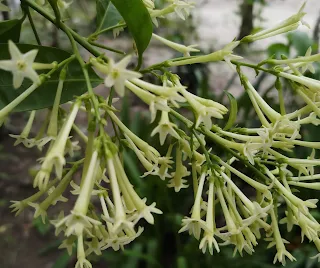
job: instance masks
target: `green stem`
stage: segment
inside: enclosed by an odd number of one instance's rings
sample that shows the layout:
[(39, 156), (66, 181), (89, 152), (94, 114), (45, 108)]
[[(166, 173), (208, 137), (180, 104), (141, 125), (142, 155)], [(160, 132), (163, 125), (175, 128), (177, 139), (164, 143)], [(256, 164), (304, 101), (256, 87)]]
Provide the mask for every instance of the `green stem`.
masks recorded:
[(104, 29), (94, 33), (88, 37), (88, 39), (92, 39), (96, 38), (103, 33), (110, 31), (114, 29), (122, 27), (126, 27), (126, 23), (122, 23), (115, 25)]
[[(92, 46), (85, 38), (78, 34), (70, 28), (63, 23), (61, 22), (58, 26), (61, 30), (65, 32), (68, 31), (73, 37), (76, 41), (78, 43), (96, 57), (101, 56), (101, 53)], [(27, 5), (51, 22), (56, 25), (56, 21), (55, 17), (50, 14), (44, 9), (33, 1), (31, 0), (24, 0)], [(103, 58), (108, 61), (108, 58), (103, 55), (102, 56)]]
[(87, 66), (81, 56), (78, 48), (74, 38), (71, 31), (70, 31), (68, 27), (63, 24), (61, 24), (61, 28), (67, 35), (69, 39), (72, 46), (73, 51), (82, 69), (83, 74), (85, 78), (88, 91), (90, 97), (94, 107), (95, 115), (99, 122), (100, 122), (101, 119), (99, 109), (99, 103), (97, 98), (93, 91), (93, 90), (89, 75), (87, 68)]
[[(228, 140), (223, 139), (211, 131), (201, 127), (197, 130), (212, 140), (225, 151), (225, 152), (230, 154), (235, 157), (246, 166), (253, 172), (264, 182), (270, 181), (270, 179), (262, 172), (259, 169), (252, 165), (243, 157), (230, 148), (228, 143), (225, 142)], [(171, 109), (170, 113), (189, 128), (192, 127), (193, 123), (189, 120), (175, 111)], [(211, 157), (215, 157), (212, 155), (211, 153)], [(217, 139), (217, 137), (219, 138), (221, 139)]]
[[(42, 75), (40, 84), (34, 84), (32, 85), (15, 99), (3, 108), (0, 111), (0, 121), (6, 116), (16, 107), (24, 100), (33, 92), (39, 87), (48, 79), (52, 76), (51, 75), (61, 67), (73, 60), (75, 58), (72, 56), (57, 64), (56, 68), (53, 69), (43, 76)], [(1, 121), (0, 123), (1, 125)]]
[(88, 42), (92, 45), (96, 47), (97, 47), (108, 50), (112, 52), (114, 52), (122, 55), (126, 55), (126, 53), (122, 51), (106, 46), (95, 42), (89, 40)]
[(35, 37), (38, 44), (39, 45), (41, 46), (41, 44), (42, 46), (41, 41), (38, 34), (33, 20), (30, 12), (29, 7), (26, 7), (25, 11), (26, 11), (28, 18), (29, 21), (33, 31)]

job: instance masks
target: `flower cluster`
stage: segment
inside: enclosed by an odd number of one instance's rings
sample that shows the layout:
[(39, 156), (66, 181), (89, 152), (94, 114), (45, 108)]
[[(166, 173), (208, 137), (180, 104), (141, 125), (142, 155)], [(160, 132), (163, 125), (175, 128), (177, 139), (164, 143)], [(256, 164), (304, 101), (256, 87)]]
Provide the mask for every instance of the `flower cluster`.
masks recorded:
[[(200, 52), (192, 46), (185, 46), (153, 34), (154, 39), (183, 54), (183, 57), (153, 65), (139, 72), (128, 68), (132, 55), (126, 56), (118, 62), (104, 55), (91, 57), (85, 64), (78, 51), (74, 51), (75, 56), (58, 63), (43, 64), (35, 62), (38, 51), (32, 50), (23, 54), (13, 42), (8, 42), (11, 59), (0, 60), (0, 68), (13, 74), (13, 88), (20, 88), (27, 77), (33, 84), (0, 111), (1, 125), (10, 113), (56, 71), (60, 71), (55, 98), (37, 135), (33, 136), (32, 127), (36, 119), (36, 111), (31, 111), (27, 122), (20, 135), (10, 135), (16, 140), (15, 145), (22, 144), (28, 148), (35, 147), (45, 152), (33, 181), (36, 192), (31, 196), (21, 201), (12, 201), (11, 209), (19, 215), (27, 206), (35, 209), (34, 218), (41, 217), (44, 222), (49, 217), (57, 232), (65, 237), (60, 247), (72, 254), (75, 244), (77, 249), (77, 267), (91, 267), (90, 254), (100, 255), (102, 250), (109, 248), (120, 250), (140, 236), (143, 231), (141, 220), (154, 225), (154, 214), (163, 214), (154, 202), (149, 202), (138, 194), (124, 168), (123, 161), (123, 148), (132, 152), (139, 161), (144, 172), (140, 178), (150, 175), (157, 176), (177, 193), (193, 187), (194, 199), (190, 214), (182, 220), (180, 233), (187, 231), (199, 240), (199, 248), (204, 252), (219, 252), (223, 246), (233, 246), (235, 254), (252, 253), (262, 237), (276, 248), (275, 260), (285, 264), (286, 259), (294, 260), (280, 231), (279, 224), (286, 224), (288, 232), (296, 225), (301, 229), (301, 238), (305, 237), (320, 250), (320, 225), (310, 212), (316, 207), (317, 199), (304, 200), (296, 193), (299, 188), (320, 190), (320, 175), (316, 173), (320, 162), (316, 155), (320, 143), (303, 140), (302, 130), (308, 125), (320, 125), (320, 81), (304, 76), (306, 70), (314, 71), (312, 63), (320, 60), (320, 54), (313, 55), (310, 48), (304, 56), (291, 59), (268, 59), (255, 65), (239, 61), (242, 57), (233, 54), (233, 50), (242, 43), (259, 40), (296, 29), (305, 14), (302, 7), (298, 13), (277, 25), (228, 44), (221, 49), (205, 55), (190, 56), (190, 52)], [(213, 62), (224, 61), (236, 72), (256, 114), (259, 124), (253, 127), (235, 125), (234, 106), (228, 108), (217, 101), (200, 97), (192, 93), (169, 68), (182, 65)], [(113, 106), (113, 90), (106, 99), (94, 93), (88, 73), (89, 67), (101, 76), (107, 88), (114, 89), (118, 96), (122, 97), (129, 92), (133, 94), (149, 107), (151, 122), (155, 125), (150, 135), (166, 148), (166, 153), (162, 155), (159, 151), (128, 128), (117, 114), (118, 110)], [(271, 107), (253, 86), (244, 72), (242, 65), (277, 76), (275, 86), (279, 95), (279, 108)], [(76, 58), (80, 63), (89, 91), (66, 105), (60, 106), (63, 90), (66, 84), (68, 63)], [(157, 26), (157, 19), (174, 13), (184, 20), (194, 5), (185, 1), (169, 0), (163, 9), (156, 9), (153, 0), (142, 0)], [(284, 83), (294, 91), (304, 104), (297, 110), (288, 112), (282, 89)], [(48, 210), (59, 202), (70, 202), (72, 208), (67, 214), (61, 213), (53, 220)], [(293, 156), (297, 147), (304, 147), (310, 150), (310, 156), (303, 160)], [(88, 121), (87, 131), (82, 131), (76, 120), (81, 112)], [(85, 147), (84, 156), (74, 160), (74, 151), (81, 149), (79, 143)], [(158, 82), (151, 82), (144, 78), (145, 72), (155, 76)], [(61, 21), (61, 29), (67, 32), (73, 44), (72, 33)], [(111, 122), (115, 136), (110, 136), (105, 130)], [(239, 185), (245, 185), (254, 194), (246, 195)], [(47, 75), (38, 75), (38, 69), (51, 69)], [(229, 112), (230, 116), (226, 127), (222, 127), (223, 121)], [(284, 208), (285, 214), (280, 212), (279, 207)], [(43, 4), (47, 1), (37, 1)]]

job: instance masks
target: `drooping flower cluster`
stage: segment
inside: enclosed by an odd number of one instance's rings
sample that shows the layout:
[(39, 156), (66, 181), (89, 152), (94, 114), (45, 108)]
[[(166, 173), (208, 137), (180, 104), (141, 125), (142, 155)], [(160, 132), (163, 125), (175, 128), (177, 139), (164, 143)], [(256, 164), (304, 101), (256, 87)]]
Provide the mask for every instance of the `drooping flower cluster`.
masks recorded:
[[(320, 60), (320, 55), (312, 55), (309, 48), (305, 56), (292, 59), (268, 59), (254, 66), (257, 70), (268, 62), (273, 68), (263, 70), (277, 77), (275, 86), (279, 94), (279, 109), (274, 109), (260, 96), (243, 71), (239, 56), (233, 54), (233, 50), (242, 42), (251, 42), (296, 29), (305, 14), (302, 7), (296, 15), (275, 26), (226, 45), (220, 50), (204, 55), (190, 56), (189, 52), (199, 52), (194, 47), (181, 45), (154, 34), (155, 39), (183, 54), (182, 58), (172, 59), (149, 67), (140, 72), (127, 69), (133, 56), (127, 56), (116, 63), (112, 58), (92, 56), (86, 64), (79, 59), (86, 77), (87, 68), (92, 68), (103, 77), (104, 85), (111, 88), (122, 98), (129, 91), (149, 106), (151, 121), (156, 125), (149, 135), (159, 138), (160, 145), (168, 146), (165, 156), (133, 132), (121, 121), (112, 102), (112, 93), (106, 99), (93, 93), (90, 78), (86, 80), (88, 93), (76, 98), (67, 111), (60, 106), (62, 91), (65, 85), (68, 60), (58, 63), (45, 64), (35, 63), (36, 49), (22, 54), (14, 43), (9, 41), (11, 60), (5, 59), (0, 61), (0, 68), (13, 73), (13, 88), (20, 88), (26, 77), (34, 83), (12, 102), (0, 110), (0, 123), (4, 122), (8, 115), (50, 76), (38, 76), (36, 69), (51, 69), (50, 73), (60, 70), (60, 75), (55, 98), (38, 134), (32, 138), (32, 126), (36, 118), (36, 111), (31, 111), (28, 121), (21, 134), (11, 136), (28, 148), (35, 147), (46, 152), (42, 159), (33, 183), (36, 193), (21, 201), (13, 201), (11, 207), (17, 215), (29, 206), (35, 209), (34, 218), (41, 217), (44, 222), (50, 217), (48, 210), (59, 202), (71, 202), (72, 208), (65, 216), (63, 212), (50, 222), (56, 227), (56, 233), (65, 236), (60, 248), (66, 248), (70, 255), (77, 244), (77, 267), (92, 267), (89, 259), (91, 254), (100, 255), (102, 250), (109, 248), (119, 250), (140, 236), (143, 231), (141, 220), (154, 224), (154, 214), (162, 214), (155, 204), (138, 195), (123, 167), (121, 145), (133, 152), (144, 170), (141, 180), (148, 175), (157, 176), (176, 192), (183, 191), (189, 187), (193, 187), (194, 199), (190, 214), (182, 220), (180, 232), (187, 232), (199, 240), (199, 248), (204, 252), (219, 252), (223, 246), (233, 246), (235, 254), (252, 253), (262, 236), (276, 248), (275, 260), (285, 264), (286, 258), (294, 260), (280, 231), (279, 224), (286, 224), (289, 232), (295, 224), (301, 228), (301, 238), (307, 237), (320, 251), (319, 224), (309, 211), (317, 207), (315, 199), (302, 200), (296, 193), (297, 188), (320, 189), (319, 176), (316, 169), (320, 162), (316, 157), (316, 150), (320, 149), (320, 142), (302, 141), (302, 130), (307, 124), (320, 125), (319, 97), (320, 81), (304, 76), (306, 69), (313, 71), (312, 62)], [(233, 127), (235, 118), (228, 121), (229, 128), (221, 128), (221, 122), (230, 110), (224, 105), (214, 100), (200, 97), (190, 92), (177, 75), (171, 72), (168, 68), (182, 65), (224, 61), (237, 73), (259, 120), (259, 125), (249, 128), (242, 126)], [(184, 20), (193, 4), (178, 0), (167, 0), (168, 4), (161, 10), (156, 9), (153, 0), (143, 0), (154, 22), (171, 13), (175, 13)], [(287, 113), (282, 88), (285, 80), (305, 103), (300, 109)], [(76, 117), (84, 111), (88, 119), (88, 129), (85, 134), (77, 125)], [(296, 147), (310, 148), (311, 153), (307, 159), (291, 157)], [(74, 151), (80, 149), (77, 136), (81, 138), (86, 154), (74, 162)], [(252, 188), (254, 195), (246, 196), (237, 182)], [(143, 73), (151, 73), (158, 79), (157, 83), (146, 82)], [(104, 128), (111, 121), (115, 136), (111, 138)], [(286, 208), (283, 216), (279, 211), (278, 206)], [(217, 148), (222, 149), (223, 155), (216, 155)], [(191, 114), (180, 108), (188, 108)], [(250, 176), (245, 174), (250, 168)], [(81, 174), (79, 181), (76, 174)], [(74, 138), (72, 132), (78, 134)]]

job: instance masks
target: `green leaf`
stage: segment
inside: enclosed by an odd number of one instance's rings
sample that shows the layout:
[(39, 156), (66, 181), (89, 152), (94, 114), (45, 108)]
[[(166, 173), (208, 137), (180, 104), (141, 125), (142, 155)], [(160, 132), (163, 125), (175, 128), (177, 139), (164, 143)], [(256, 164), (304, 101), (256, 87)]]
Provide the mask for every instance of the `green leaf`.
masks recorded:
[(294, 31), (296, 32), (289, 33), (287, 36), (290, 45), (296, 50), (297, 54), (297, 56), (304, 56), (307, 50), (310, 46), (314, 48), (314, 41), (309, 37), (307, 33), (298, 31)]
[(139, 69), (142, 63), (142, 55), (145, 50), (148, 46), (151, 39), (153, 30), (153, 26), (151, 18), (149, 13), (147, 9), (141, 0), (110, 0), (114, 5), (122, 16), (126, 23), (129, 30), (135, 41), (135, 43), (139, 57), (139, 61), (138, 64), (137, 69)]
[(138, 249), (137, 247), (134, 247), (133, 250), (126, 249), (121, 253), (125, 256), (132, 257), (140, 259), (152, 264), (154, 268), (155, 267), (162, 267), (158, 262), (158, 261), (151, 256), (148, 255), (140, 252), (137, 249), (135, 252), (135, 248)]
[(45, 255), (51, 253), (49, 252), (53, 252), (56, 251), (59, 246), (60, 246), (63, 241), (61, 240), (56, 240), (52, 242), (51, 242), (44, 247), (42, 248), (38, 251), (38, 255)]
[(285, 45), (287, 44), (279, 43), (273, 43), (275, 44), (271, 44), (267, 49), (268, 55), (270, 57), (274, 55), (275, 55), (275, 58), (280, 59), (281, 59), (281, 55), (289, 56), (289, 46)]
[(22, 21), (23, 23), (24, 18), (22, 19), (18, 19), (8, 20), (0, 22), (0, 41), (1, 43), (5, 43), (11, 40), (16, 43), (17, 42), (19, 42), (21, 29)]
[(66, 252), (61, 255), (60, 256), (53, 265), (52, 268), (67, 268), (69, 263), (70, 263), (71, 256), (69, 256), (67, 252)]
[(114, 26), (123, 20), (123, 19), (119, 12), (110, 0), (96, 0), (96, 5), (97, 19), (96, 17), (97, 28), (96, 32)]
[[(59, 80), (59, 71), (56, 71), (47, 81), (38, 88), (16, 107), (14, 111), (22, 111), (35, 110), (50, 107), (53, 105)], [(71, 100), (76, 96), (80, 96), (87, 91), (86, 83), (82, 72), (81, 65), (75, 60), (68, 64), (67, 75), (61, 97), (61, 104)], [(12, 85), (12, 76), (11, 72), (0, 70), (0, 109), (7, 105), (26, 90), (33, 83), (29, 80), (25, 79), (22, 86), (19, 89), (15, 90)], [(72, 55), (65, 51), (56, 48), (22, 44), (17, 44), (17, 46), (23, 54), (24, 53), (33, 49), (38, 49), (38, 54), (35, 61), (42, 63), (51, 63), (55, 61), (60, 62), (70, 57)], [(10, 55), (8, 51), (8, 44), (0, 44), (0, 59), (10, 59)], [(88, 69), (92, 84), (94, 87), (100, 84), (101, 80), (92, 69)], [(45, 73), (49, 71), (46, 69)]]
[(128, 259), (124, 265), (121, 266), (124, 268), (133, 268), (138, 267), (139, 262), (139, 258), (143, 251), (143, 245), (140, 243), (135, 243), (130, 251), (131, 253), (127, 256), (129, 256)]
[(33, 225), (41, 235), (45, 235), (50, 231), (51, 225), (50, 225), (48, 220), (46, 217), (46, 223), (44, 223), (42, 222), (42, 218), (40, 217), (33, 219), (32, 225), (33, 223)]
[(124, 164), (127, 174), (129, 178), (134, 184), (135, 185), (140, 185), (138, 186), (144, 185), (141, 180), (140, 178), (140, 174), (141, 174), (138, 167), (139, 167), (136, 162), (134, 158), (127, 152), (125, 152), (124, 155)]
[(226, 93), (229, 99), (230, 103), (230, 110), (229, 108), (230, 113), (228, 121), (224, 128), (224, 130), (227, 130), (231, 128), (234, 124), (235, 123), (238, 111), (238, 107), (236, 99), (231, 93), (227, 92)]
[(177, 267), (180, 268), (186, 268), (188, 267), (186, 258), (182, 256), (179, 256), (177, 260)]

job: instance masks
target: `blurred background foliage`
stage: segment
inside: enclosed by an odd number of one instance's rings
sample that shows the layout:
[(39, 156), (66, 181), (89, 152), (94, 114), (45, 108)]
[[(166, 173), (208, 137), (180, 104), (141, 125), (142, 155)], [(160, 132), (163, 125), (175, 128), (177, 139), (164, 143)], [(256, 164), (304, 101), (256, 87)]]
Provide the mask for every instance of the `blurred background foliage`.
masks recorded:
[[(188, 215), (193, 203), (193, 193), (192, 186), (177, 193), (166, 187), (166, 183), (153, 176), (141, 178), (142, 170), (137, 160), (132, 152), (124, 151), (124, 162), (128, 176), (139, 194), (157, 203), (157, 207), (163, 211), (163, 215), (156, 216), (155, 226), (148, 226), (140, 237), (126, 247), (124, 251), (115, 252), (111, 249), (105, 250), (101, 255), (91, 260), (94, 267), (149, 268), (153, 267), (192, 268), (200, 267), (231, 268), (243, 267), (250, 268), (266, 268), (280, 266), (272, 264), (275, 249), (266, 250), (267, 243), (261, 239), (253, 255), (233, 256), (233, 249), (229, 247), (222, 247), (220, 253), (212, 256), (208, 253), (204, 254), (198, 249), (200, 243), (186, 233), (178, 234), (183, 216)], [(36, 251), (38, 258), (50, 259), (48, 267), (57, 268), (63, 268), (74, 267), (74, 255), (70, 256), (63, 250), (58, 250), (61, 240), (53, 235), (54, 231), (49, 224), (44, 224), (39, 218), (32, 221), (27, 227), (32, 229), (33, 235), (46, 242), (38, 249), (34, 247), (31, 240), (26, 246), (26, 251)], [(226, 93), (238, 77), (234, 74), (225, 84), (223, 91), (214, 91), (210, 82), (208, 65), (197, 65), (183, 66), (174, 70), (181, 77), (183, 84), (187, 85), (189, 90), (203, 97), (221, 101), (228, 105)], [(285, 41), (274, 43), (268, 46), (266, 50), (255, 52), (261, 57), (269, 57), (273, 55), (278, 59), (282, 55), (293, 57), (304, 55), (307, 49), (311, 46), (314, 53), (318, 53), (320, 16), (312, 35), (302, 32), (295, 32), (286, 35)], [(168, 148), (169, 142), (164, 146), (159, 146), (158, 137), (149, 137), (154, 125), (149, 125), (150, 119), (148, 110), (130, 96), (126, 96), (121, 105), (121, 119), (131, 130), (165, 154)], [(83, 35), (87, 37), (94, 29), (95, 17), (95, 0), (80, 0), (74, 2), (66, 15), (69, 24)], [(239, 32), (240, 38), (259, 29), (259, 22), (263, 21), (262, 11), (269, 1), (259, 0), (241, 0), (239, 4), (238, 12), (231, 15), (240, 17)], [(291, 268), (311, 268), (320, 267), (316, 259), (309, 259), (317, 253), (313, 245), (309, 245), (306, 241), (301, 244), (300, 229), (294, 228), (292, 232), (283, 236), (292, 243), (288, 246), (289, 251), (297, 258), (297, 262), (288, 263), (286, 267)], [(184, 42), (190, 40), (190, 32), (196, 32), (196, 24), (191, 16), (188, 21), (163, 21), (161, 28), (155, 30), (176, 42)], [(45, 45), (68, 49), (67, 38), (52, 25), (48, 23), (34, 13), (36, 24), (43, 24), (43, 29), (39, 33)], [(271, 93), (274, 89), (274, 81), (270, 83), (270, 75), (261, 73), (256, 77), (254, 86), (268, 102), (273, 107), (278, 110), (278, 104), (277, 95)], [(238, 126), (254, 127), (259, 122), (254, 120), (246, 120), (254, 115), (248, 96), (243, 93), (237, 97), (239, 112), (237, 119)], [(14, 249), (19, 242), (19, 238), (6, 231), (10, 228), (10, 223), (0, 224), (1, 245), (1, 251), (7, 247)], [(290, 111), (297, 109), (301, 104), (288, 85), (284, 84), (284, 91)], [(9, 200), (17, 198), (1, 190), (0, 200), (1, 216), (9, 213), (7, 208)], [(319, 135), (319, 127), (311, 126), (303, 130), (304, 140), (315, 141)], [(26, 23), (23, 27), (21, 40), (26, 43), (34, 42), (31, 26)], [(14, 158), (14, 153), (6, 146), (0, 146), (0, 160)], [(0, 180), (1, 188), (6, 187), (11, 174), (2, 166), (0, 174)], [(315, 198), (319, 195), (310, 189), (299, 192), (302, 198)], [(16, 183), (13, 187), (21, 187), (19, 197), (27, 196), (24, 191), (32, 191), (30, 187)], [(16, 262), (16, 266), (10, 267), (36, 267), (31, 258), (27, 263)], [(315, 63), (316, 73), (306, 75), (320, 80), (320, 63)], [(311, 153), (307, 149), (293, 152), (301, 157), (306, 157)], [(243, 48), (238, 52), (245, 56), (249, 53), (254, 53), (251, 48)], [(14, 120), (11, 129), (1, 130), (5, 133), (15, 131)], [(9, 268), (4, 260), (0, 259), (0, 267)], [(13, 142), (1, 135), (1, 143)], [(320, 221), (320, 211), (314, 211), (314, 217)], [(121, 33), (120, 41), (125, 42), (126, 33)], [(112, 39), (112, 33), (108, 33), (102, 39)], [(156, 0), (158, 7), (163, 4), (162, 0)], [(197, 35), (193, 34), (192, 38), (196, 41)], [(3, 18), (7, 18), (7, 14), (3, 14)], [(15, 15), (19, 16), (18, 8)], [(281, 232), (286, 233), (285, 227)], [(26, 177), (29, 171), (25, 170)], [(18, 261), (20, 256), (15, 256)], [(238, 91), (243, 92), (240, 87)]]

